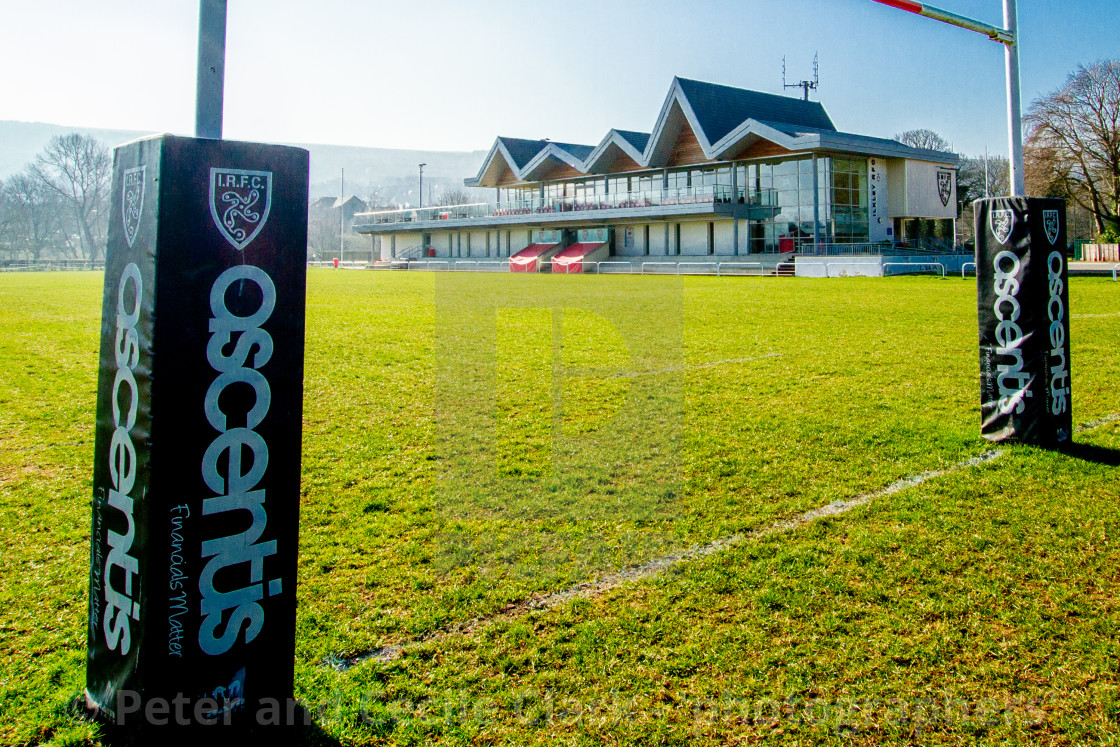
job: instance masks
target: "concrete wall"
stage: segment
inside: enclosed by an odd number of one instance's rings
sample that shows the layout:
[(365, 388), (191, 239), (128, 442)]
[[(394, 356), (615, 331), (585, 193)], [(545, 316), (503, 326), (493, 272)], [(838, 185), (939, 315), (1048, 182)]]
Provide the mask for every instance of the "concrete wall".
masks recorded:
[(680, 227), (681, 246), (680, 251), (682, 256), (707, 256), (707, 241), (708, 221), (693, 221), (691, 222), (681, 222)]
[[(650, 256), (667, 256), (669, 249), (667, 248), (672, 246), (673, 225), (662, 222), (650, 223)], [(668, 246), (665, 242), (668, 235)], [(666, 227), (668, 224), (668, 233), (666, 233)]]
[(452, 231), (432, 231), (430, 235), (431, 239), (431, 248), (435, 250), (435, 256), (439, 258), (456, 258), (481, 257), (485, 255), (485, 231), (472, 232), (451, 230)]
[[(956, 217), (956, 174), (951, 167), (939, 163), (902, 159), (890, 159), (887, 170), (887, 182), (889, 218), (941, 218), (952, 219)], [(939, 173), (949, 174), (950, 188), (947, 201), (942, 200), (939, 191)]]
[(889, 199), (889, 192), (888, 179), (889, 168), (887, 159), (877, 157), (868, 159), (869, 178), (868, 183), (869, 223), (869, 239), (872, 243), (887, 240), (893, 238), (893, 222), (888, 211)]
[(728, 256), (734, 255), (734, 220), (717, 220), (714, 224), (715, 254), (719, 255)]
[[(682, 256), (709, 256), (708, 247), (708, 239), (709, 221), (690, 221), (681, 223), (681, 246), (680, 251)], [(713, 220), (713, 254), (720, 256), (733, 256), (735, 251), (734, 242), (734, 221), (730, 219)], [(651, 244), (661, 249), (659, 245), (663, 243), (664, 229), (662, 224), (651, 229)], [(675, 228), (670, 226), (670, 247), (673, 246)], [(745, 236), (741, 235), (741, 253), (746, 252)], [(660, 242), (654, 235), (660, 227)], [(650, 254), (662, 254), (664, 250), (652, 252)]]
[[(487, 258), (487, 231), (472, 231), (470, 234), (470, 252), (469, 256), (473, 258)], [(491, 255), (494, 249), (491, 246)]]
[(887, 164), (887, 214), (888, 218), (903, 216), (909, 216), (906, 212), (906, 163), (904, 159), (888, 159)]
[(510, 242), (509, 251), (506, 252), (505, 256), (510, 256), (520, 251), (528, 246), (529, 242), (528, 232), (523, 228), (514, 228), (509, 231)]
[(803, 277), (880, 277), (886, 275), (905, 274), (909, 271), (922, 271), (924, 267), (886, 266), (895, 263), (940, 264), (944, 266), (946, 275), (960, 274), (963, 264), (975, 261), (971, 255), (904, 255), (900, 256), (801, 257), (795, 257), (796, 277)]
[[(656, 246), (663, 242), (658, 240), (658, 232), (663, 237), (663, 224), (628, 224), (614, 226), (614, 252), (616, 256), (623, 256), (630, 257), (646, 255), (646, 235), (648, 227), (650, 236), (650, 244)], [(633, 230), (633, 246), (629, 247), (625, 245), (627, 230)]]
[[(644, 232), (641, 225), (617, 225), (613, 226), (615, 238), (614, 252), (618, 256), (637, 256), (641, 255), (645, 252), (641, 246)], [(626, 246), (627, 231), (633, 231), (633, 246)]]
[[(395, 253), (398, 258), (408, 250), (414, 247), (421, 247), (421, 233), (400, 233), (395, 235)], [(383, 252), (388, 253), (388, 249), (392, 244), (393, 239), (388, 236), (382, 237)], [(419, 250), (415, 255), (419, 257)]]

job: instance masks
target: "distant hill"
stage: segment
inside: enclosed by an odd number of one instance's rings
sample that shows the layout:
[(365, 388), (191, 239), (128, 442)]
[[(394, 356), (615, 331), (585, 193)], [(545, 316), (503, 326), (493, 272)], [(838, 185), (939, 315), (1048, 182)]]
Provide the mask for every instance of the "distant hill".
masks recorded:
[[(338, 194), (341, 170), (345, 168), (346, 192), (364, 198), (376, 191), (383, 201), (415, 202), (415, 197), (407, 193), (417, 185), (419, 163), (424, 163), (425, 193), (431, 188), (437, 192), (442, 189), (463, 189), (463, 179), (477, 174), (487, 152), (428, 151), (293, 143), (310, 151), (310, 191), (312, 197)], [(52, 136), (77, 132), (97, 138), (111, 148), (122, 143), (152, 134), (139, 131), (113, 130), (0, 120), (0, 178), (5, 178), (22, 169), (42, 150)]]

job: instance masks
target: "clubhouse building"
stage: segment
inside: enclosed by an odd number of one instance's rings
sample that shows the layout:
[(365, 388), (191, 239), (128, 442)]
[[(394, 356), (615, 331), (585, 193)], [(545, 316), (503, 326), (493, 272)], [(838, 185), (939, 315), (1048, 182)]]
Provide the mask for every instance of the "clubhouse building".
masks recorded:
[(956, 210), (956, 154), (912, 148), (892, 140), (839, 132), (821, 103), (675, 77), (651, 133), (611, 130), (596, 146), (498, 136), (477, 175), (465, 181), (466, 186), (494, 189), (494, 202), (357, 214), (354, 230), (370, 237), (374, 257), (383, 260), (420, 259), (509, 259), (509, 270), (539, 270), (545, 263), (554, 271), (579, 271), (581, 264), (612, 259), (639, 261), (754, 260), (804, 256), (952, 251)]

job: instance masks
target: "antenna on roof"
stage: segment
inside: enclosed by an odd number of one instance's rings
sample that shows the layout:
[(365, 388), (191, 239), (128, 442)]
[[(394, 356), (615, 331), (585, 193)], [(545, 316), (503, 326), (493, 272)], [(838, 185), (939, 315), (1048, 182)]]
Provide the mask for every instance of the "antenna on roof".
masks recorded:
[(786, 84), (786, 62), (783, 55), (782, 68), (782, 80), (783, 88), (801, 88), (803, 91), (803, 99), (809, 101), (809, 91), (818, 89), (819, 83), (819, 73), (818, 56), (815, 52), (813, 63), (813, 81), (803, 80), (793, 84)]

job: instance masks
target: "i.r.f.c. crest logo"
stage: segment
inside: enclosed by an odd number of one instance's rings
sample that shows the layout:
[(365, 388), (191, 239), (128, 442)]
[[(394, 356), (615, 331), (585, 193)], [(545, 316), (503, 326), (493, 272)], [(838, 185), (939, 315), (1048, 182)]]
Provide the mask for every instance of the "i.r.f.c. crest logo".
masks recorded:
[(1060, 214), (1058, 210), (1043, 210), (1043, 219), (1045, 232), (1048, 240), (1051, 245), (1055, 244), (1058, 238), (1060, 227)]
[(268, 219), (271, 201), (272, 172), (211, 167), (210, 174), (209, 207), (215, 225), (230, 244), (239, 251), (244, 250), (258, 235)]
[(1014, 225), (1014, 213), (1010, 210), (992, 210), (990, 216), (990, 225), (992, 233), (999, 244), (1006, 244), (1012, 232)]
[(943, 205), (947, 207), (952, 194), (952, 190), (953, 176), (952, 172), (946, 171), (939, 171), (937, 174), (937, 181), (938, 193)]
[(129, 248), (133, 246), (138, 232), (143, 208), (145, 185), (146, 166), (141, 166), (125, 170), (123, 176), (122, 203), (122, 220), (125, 239)]

